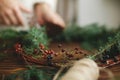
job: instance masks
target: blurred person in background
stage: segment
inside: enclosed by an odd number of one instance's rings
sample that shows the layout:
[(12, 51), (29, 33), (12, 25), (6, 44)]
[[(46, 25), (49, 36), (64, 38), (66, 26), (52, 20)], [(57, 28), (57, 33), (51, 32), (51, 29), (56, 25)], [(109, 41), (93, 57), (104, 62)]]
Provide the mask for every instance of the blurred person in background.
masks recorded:
[[(65, 26), (65, 24), (63, 20), (63, 19), (52, 9), (56, 7), (54, 5), (56, 4), (52, 4), (56, 2), (56, 0), (0, 0), (0, 25), (11, 26), (11, 25), (14, 26), (24, 25), (25, 19), (24, 21), (23, 13), (25, 13), (27, 15), (33, 12), (34, 14), (33, 18), (34, 16), (36, 20), (36, 22), (40, 25), (46, 25), (48, 34), (51, 35), (61, 32)], [(35, 21), (30, 21), (33, 22)]]

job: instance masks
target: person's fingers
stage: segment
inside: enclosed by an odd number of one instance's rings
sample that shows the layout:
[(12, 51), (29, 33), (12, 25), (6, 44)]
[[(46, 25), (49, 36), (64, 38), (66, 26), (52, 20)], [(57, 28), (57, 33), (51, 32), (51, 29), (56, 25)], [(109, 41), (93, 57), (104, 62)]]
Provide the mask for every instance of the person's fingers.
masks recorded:
[(64, 28), (65, 24), (63, 20), (57, 13), (52, 13), (51, 11), (50, 15), (49, 13), (47, 17), (46, 15), (46, 20), (45, 18), (46, 22), (50, 23), (54, 25), (58, 25), (59, 27)]
[(21, 12), (19, 8), (16, 8), (14, 11), (16, 17), (20, 25), (24, 25), (24, 20)]
[(3, 23), (3, 19), (1, 15), (0, 16), (0, 25), (4, 24)]
[(4, 14), (2, 14), (3, 24), (10, 25), (10, 21), (6, 15)]
[(20, 5), (20, 9), (22, 12), (31, 13), (31, 11), (22, 5)]
[(14, 12), (10, 10), (9, 12), (9, 9), (6, 13), (6, 14), (9, 19), (11, 23), (11, 24), (15, 25), (19, 23), (18, 22), (16, 18), (14, 13), (12, 13)]

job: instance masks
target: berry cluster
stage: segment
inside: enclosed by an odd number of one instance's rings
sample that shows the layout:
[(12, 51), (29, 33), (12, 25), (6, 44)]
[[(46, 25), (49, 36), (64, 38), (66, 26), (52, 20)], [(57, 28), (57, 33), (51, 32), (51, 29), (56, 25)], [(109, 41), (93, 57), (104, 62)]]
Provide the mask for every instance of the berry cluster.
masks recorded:
[(99, 58), (99, 60), (103, 65), (104, 66), (108, 67), (116, 64), (120, 63), (120, 52), (116, 46), (112, 46), (110, 50), (106, 51), (103, 51), (105, 52), (101, 55), (103, 56)]
[(17, 43), (16, 45), (15, 43), (15, 51), (19, 53), (22, 53), (23, 51), (21, 44)]
[(79, 49), (80, 48), (75, 48), (72, 50), (67, 50), (63, 49), (61, 44), (59, 44), (58, 47), (61, 51), (61, 53), (65, 54), (65, 57), (69, 60), (75, 57), (75, 55), (84, 55), (85, 58), (87, 55), (84, 51)]
[[(34, 50), (32, 54), (30, 55), (31, 54), (26, 54), (25, 50), (23, 49), (21, 44), (17, 43), (16, 45), (15, 43), (15, 47), (16, 53), (17, 53), (23, 56), (24, 60), (26, 60), (28, 62), (39, 64), (40, 64), (55, 65), (59, 63), (59, 60), (57, 60), (57, 56), (58, 57), (62, 60), (66, 61), (70, 60), (74, 60), (75, 55), (83, 55), (84, 57), (88, 55), (84, 52), (85, 51), (79, 50), (79, 48), (75, 48), (72, 50), (67, 50), (63, 49), (61, 44), (58, 45), (58, 47), (60, 50), (59, 54), (58, 52), (57, 54), (54, 50), (50, 49), (46, 49), (44, 45), (43, 44), (39, 44), (39, 48), (35, 49)], [(54, 58), (56, 58), (55, 62), (56, 61), (58, 61), (54, 63), (53, 57)], [(39, 56), (39, 59), (38, 57), (36, 58), (33, 56)], [(79, 57), (76, 59), (81, 59)], [(61, 55), (63, 56), (58, 56)], [(47, 62), (42, 62), (45, 61)]]
[(29, 55), (25, 53), (27, 52), (23, 49), (21, 44), (17, 43), (16, 45), (15, 43), (15, 49), (16, 53), (17, 53), (23, 56), (23, 58), (29, 62), (40, 63), (40, 64), (44, 64), (45, 63), (41, 63), (41, 61), (34, 58), (33, 56), (36, 55), (40, 55), (40, 58), (42, 58), (46, 59), (49, 65), (51, 64), (52, 57), (57, 55), (55, 53), (54, 51), (50, 49), (50, 50), (45, 49), (44, 45), (42, 44), (40, 44), (38, 49), (34, 49), (33, 53), (30, 55), (29, 53)]
[[(79, 49), (80, 48), (75, 48), (72, 50), (66, 50), (63, 48), (62, 47), (61, 43), (60, 45), (59, 43), (58, 47), (60, 50), (59, 54), (58, 52), (57, 54), (54, 50), (50, 49), (46, 49), (44, 45), (43, 44), (39, 44), (39, 48), (38, 49), (34, 49), (33, 53), (31, 54), (33, 55), (27, 54), (26, 53), (24, 49), (23, 49), (21, 44), (17, 43), (15, 46), (16, 53), (17, 53), (23, 56), (23, 59), (28, 62), (37, 64), (48, 65), (52, 65), (61, 66), (60, 64), (62, 63), (58, 60), (57, 59), (58, 58), (65, 61), (76, 60), (81, 59), (81, 57), (78, 57), (82, 55), (84, 56), (82, 57), (86, 57), (87, 55), (84, 51)], [(102, 56), (103, 57), (100, 57), (98, 61), (102, 63), (98, 64), (103, 67), (107, 67), (120, 63), (120, 54), (116, 53), (116, 55), (114, 52), (112, 53), (105, 52)], [(40, 56), (36, 58), (34, 56)], [(55, 61), (58, 61), (56, 62), (54, 62), (54, 61), (55, 58)], [(76, 57), (77, 55), (77, 58), (74, 57)], [(61, 55), (63, 56), (60, 56)]]

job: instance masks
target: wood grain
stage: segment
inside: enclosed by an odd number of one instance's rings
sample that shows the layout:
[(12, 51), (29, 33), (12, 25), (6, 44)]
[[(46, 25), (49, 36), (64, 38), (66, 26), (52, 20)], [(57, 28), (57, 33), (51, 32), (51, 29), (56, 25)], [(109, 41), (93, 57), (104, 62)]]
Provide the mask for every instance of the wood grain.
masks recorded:
[[(9, 55), (5, 57), (4, 60), (1, 60), (0, 65), (0, 74), (3, 75), (3, 74), (8, 75), (16, 72), (17, 71), (26, 69), (26, 67), (25, 69), (26, 65), (23, 60), (19, 57), (14, 55), (14, 53), (9, 53), (11, 54), (7, 54)], [(108, 68), (109, 70), (113, 72), (113, 73), (116, 78), (116, 80), (120, 80), (120, 64), (113, 66)], [(79, 44), (75, 43), (63, 43), (63, 47), (68, 49), (72, 49), (76, 47), (79, 47)], [(59, 52), (59, 49), (57, 47), (58, 43), (52, 43), (50, 46), (50, 48), (58, 52)], [(98, 80), (111, 80), (109, 79), (108, 79), (107, 74), (101, 73), (100, 79)]]

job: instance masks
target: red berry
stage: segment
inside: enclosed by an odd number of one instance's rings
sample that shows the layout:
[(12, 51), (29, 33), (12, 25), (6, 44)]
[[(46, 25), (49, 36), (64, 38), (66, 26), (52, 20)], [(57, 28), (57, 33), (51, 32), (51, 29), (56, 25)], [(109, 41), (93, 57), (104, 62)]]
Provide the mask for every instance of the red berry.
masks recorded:
[(80, 54), (83, 54), (82, 51), (79, 51)]
[(35, 48), (33, 53), (35, 54), (38, 54), (40, 52), (36, 49)]
[(71, 58), (74, 56), (71, 54), (69, 54), (68, 57)]
[(54, 54), (56, 53), (52, 50), (50, 50), (50, 54)]
[(42, 58), (46, 59), (46, 55), (43, 55)]
[(47, 54), (50, 52), (47, 50), (43, 51)]
[(48, 54), (52, 54), (50, 49), (49, 51), (48, 49)]
[(39, 45), (40, 49), (44, 49), (45, 48), (43, 44), (41, 44)]
[(69, 55), (67, 51), (65, 54), (68, 55)]
[(87, 54), (84, 54), (84, 56), (87, 56)]
[(105, 62), (108, 64), (113, 64), (115, 62), (111, 59), (110, 59)]
[(63, 46), (60, 44), (59, 43), (58, 48), (61, 48)]
[(116, 56), (115, 55), (115, 59), (119, 61), (120, 61), (120, 55)]
[(21, 48), (21, 44), (17, 43), (16, 45), (15, 43), (15, 48)]
[(75, 48), (76, 51), (78, 51), (78, 48)]
[(78, 54), (77, 50), (75, 53), (76, 54)]
[(58, 56), (57, 52), (56, 54), (55, 52), (54, 56)]
[(60, 51), (65, 52), (65, 50), (63, 49)]

